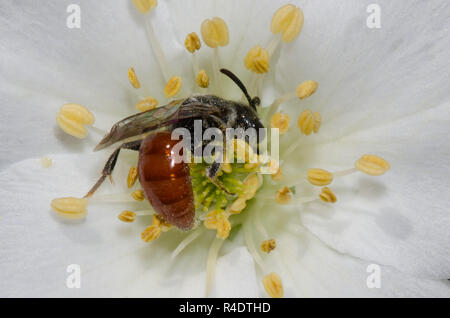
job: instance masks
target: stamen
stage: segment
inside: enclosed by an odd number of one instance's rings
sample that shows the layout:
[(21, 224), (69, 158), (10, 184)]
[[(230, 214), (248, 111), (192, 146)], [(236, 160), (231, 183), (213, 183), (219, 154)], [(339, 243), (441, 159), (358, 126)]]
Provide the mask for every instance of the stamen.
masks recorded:
[(207, 214), (204, 220), (204, 226), (208, 229), (217, 229), (218, 225), (218, 215), (217, 211), (213, 210)]
[(270, 123), (271, 128), (278, 128), (279, 130), (279, 134), (282, 135), (286, 133), (289, 127), (290, 120), (290, 116), (288, 114), (282, 113), (277, 113), (272, 116)]
[(168, 223), (166, 222), (157, 215), (153, 215), (152, 225), (147, 228), (143, 233), (142, 231), (141, 237), (145, 242), (149, 242), (155, 240), (160, 236), (162, 232), (165, 232), (169, 230), (172, 226)]
[(131, 188), (135, 183), (137, 179), (138, 173), (137, 167), (131, 167), (128, 174), (127, 179), (127, 184), (128, 188)]
[(156, 108), (158, 105), (158, 100), (152, 97), (148, 97), (144, 99), (143, 99), (136, 104), (136, 109), (137, 109), (142, 112), (143, 112)]
[(180, 91), (182, 83), (181, 77), (177, 76), (173, 76), (168, 82), (164, 90), (164, 93), (167, 98), (170, 98), (174, 96)]
[(137, 190), (133, 192), (132, 191), (131, 196), (137, 201), (143, 201), (145, 198), (144, 192), (141, 190)]
[(194, 31), (186, 36), (185, 43), (185, 48), (191, 53), (193, 53), (201, 48), (201, 44), (200, 40), (198, 36)]
[(246, 199), (244, 200), (249, 200), (253, 198), (255, 195), (260, 185), (259, 179), (257, 175), (258, 174), (251, 174), (245, 178), (243, 182), (244, 183), (244, 187), (243, 192), (240, 196), (240, 197)]
[(42, 166), (45, 168), (48, 168), (52, 166), (52, 160), (50, 158), (43, 156), (45, 157), (42, 157), (40, 161)]
[(302, 82), (298, 87), (297, 86), (296, 93), (299, 99), (303, 99), (308, 97), (312, 95), (316, 91), (318, 87), (318, 83), (312, 80)]
[(328, 187), (324, 187), (319, 195), (319, 198), (324, 202), (331, 203), (335, 203), (337, 200), (336, 196), (333, 191), (329, 188)]
[(134, 222), (136, 217), (136, 213), (135, 213), (131, 211), (125, 210), (118, 215), (118, 219), (122, 221), (123, 222), (129, 223)]
[(130, 84), (136, 89), (139, 89), (141, 86), (134, 69), (133, 67), (130, 67), (128, 71), (128, 76)]
[(206, 270), (206, 295), (207, 297), (210, 293), (212, 287), (214, 275), (215, 266), (217, 261), (217, 257), (220, 250), (220, 249), (225, 241), (226, 240), (218, 239), (220, 238), (215, 238), (209, 250), (207, 259)]
[(213, 18), (204, 20), (201, 26), (201, 33), (203, 40), (205, 44), (212, 48), (216, 48), (219, 46), (226, 46), (229, 41), (229, 33), (227, 25), (224, 20), (218, 17)]
[(199, 71), (196, 78), (198, 86), (202, 88), (207, 88), (209, 85), (209, 77), (206, 72), (205, 70), (201, 70), (200, 73)]
[(378, 156), (369, 154), (364, 154), (360, 159), (355, 162), (355, 168), (364, 173), (373, 176), (379, 176), (383, 174), (389, 170), (390, 166), (388, 162), (382, 158)]
[(258, 45), (250, 49), (245, 58), (244, 63), (245, 67), (253, 72), (258, 74), (262, 74), (268, 72), (269, 68), (269, 62), (270, 58), (269, 54), (267, 50)]
[(278, 274), (277, 274), (273, 272), (269, 274), (264, 276), (262, 281), (265, 289), (268, 295), (273, 298), (282, 298), (283, 296), (283, 287), (281, 279)]
[(311, 110), (306, 110), (304, 111), (303, 111), (299, 118), (298, 122), (298, 126), (303, 134), (308, 135), (310, 135), (313, 131), (316, 133), (318, 132), (321, 124), (321, 117), (320, 113), (315, 112), (314, 114)]
[(271, 31), (275, 34), (282, 33), (282, 40), (287, 43), (292, 41), (297, 37), (301, 30), (303, 25), (304, 19), (303, 13), (301, 9), (291, 4), (287, 4), (278, 9), (273, 16), (271, 26)]
[(88, 200), (83, 198), (67, 197), (62, 198), (58, 198), (51, 201), (51, 206), (55, 212), (56, 212), (61, 216), (65, 218), (72, 219), (81, 219), (85, 217), (87, 213), (87, 208)]
[(317, 186), (325, 186), (329, 184), (333, 181), (333, 174), (323, 169), (320, 169), (317, 168), (313, 169), (309, 169), (307, 173), (307, 178), (310, 183)]
[(266, 253), (269, 253), (276, 248), (276, 241), (274, 239), (270, 239), (262, 242), (261, 246), (261, 250)]
[(217, 228), (217, 237), (223, 239), (223, 240), (227, 239), (230, 233), (231, 229), (231, 224), (229, 221), (228, 215), (227, 215), (224, 213), (222, 213), (222, 217), (219, 220)]
[(234, 201), (231, 205), (229, 209), (230, 213), (234, 214), (238, 214), (244, 210), (246, 206), (246, 199), (242, 197), (240, 197)]
[(194, 231), (192, 232), (181, 241), (177, 247), (173, 252), (171, 256), (171, 259), (173, 259), (178, 255), (191, 243), (203, 233), (204, 229), (203, 227), (199, 227)]
[(290, 189), (286, 186), (283, 188), (276, 191), (275, 198), (276, 202), (280, 204), (287, 204), (291, 201), (292, 197), (292, 193)]
[(140, 13), (145, 14), (149, 12), (152, 9), (157, 6), (157, 0), (133, 0), (133, 2), (136, 8)]
[(145, 18), (147, 34), (150, 42), (150, 43), (155, 55), (157, 61), (160, 67), (163, 76), (166, 82), (167, 81), (169, 80), (169, 73), (170, 75), (169, 69), (165, 55), (162, 49), (158, 39), (155, 34), (153, 27), (149, 18)]
[(81, 105), (77, 104), (64, 104), (61, 108), (57, 115), (56, 119), (58, 124), (63, 131), (73, 136), (81, 139), (87, 136), (88, 132), (85, 125), (92, 125), (95, 121), (95, 119), (91, 112), (85, 107)]
[(271, 175), (272, 180), (277, 181), (281, 181), (283, 178), (283, 174), (280, 166), (278, 170), (276, 173)]

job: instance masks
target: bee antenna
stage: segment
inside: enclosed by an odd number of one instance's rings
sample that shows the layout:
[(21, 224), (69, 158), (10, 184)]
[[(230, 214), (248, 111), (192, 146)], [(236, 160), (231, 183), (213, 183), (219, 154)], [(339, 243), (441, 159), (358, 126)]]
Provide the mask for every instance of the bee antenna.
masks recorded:
[(246, 97), (248, 101), (250, 106), (256, 111), (256, 106), (260, 105), (260, 101), (259, 97), (257, 97), (251, 98), (245, 86), (239, 78), (233, 73), (230, 70), (223, 68), (219, 71), (229, 77), (242, 91)]

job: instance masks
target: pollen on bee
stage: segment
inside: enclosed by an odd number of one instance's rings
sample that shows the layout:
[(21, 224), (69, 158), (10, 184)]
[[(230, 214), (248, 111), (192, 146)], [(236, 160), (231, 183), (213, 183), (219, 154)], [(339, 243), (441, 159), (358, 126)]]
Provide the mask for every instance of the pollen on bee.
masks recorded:
[(244, 63), (245, 67), (255, 73), (262, 74), (268, 72), (269, 68), (269, 62), (270, 58), (269, 54), (267, 50), (258, 45), (250, 49), (245, 58)]
[(286, 4), (278, 9), (274, 14), (272, 20), (271, 25), (271, 29), (272, 33), (277, 34), (281, 32), (282, 36), (282, 40), (287, 43), (290, 42), (296, 38), (300, 32), (302, 28), (304, 20), (304, 16), (301, 9), (291, 4)]
[(290, 120), (290, 116), (288, 114), (282, 113), (275, 113), (271, 118), (270, 124), (271, 128), (278, 128), (279, 130), (280, 135), (282, 135), (286, 133), (289, 127)]
[(318, 87), (318, 83), (317, 82), (312, 80), (302, 82), (300, 85), (299, 84), (296, 90), (296, 93), (299, 99), (303, 99), (308, 97), (315, 93)]
[(357, 160), (355, 164), (355, 168), (364, 173), (373, 176), (380, 176), (386, 172), (390, 169), (390, 165), (387, 161), (380, 157), (375, 155), (369, 154), (364, 154), (361, 158)]
[(157, 6), (158, 2), (157, 0), (132, 0), (136, 8), (140, 13), (145, 14), (147, 13), (152, 9)]
[(180, 91), (182, 84), (182, 80), (180, 76), (173, 76), (168, 82), (165, 87), (164, 89), (164, 93), (167, 98), (170, 98), (174, 96)]
[(156, 108), (158, 105), (158, 100), (152, 97), (148, 97), (139, 101), (136, 105), (136, 109), (137, 109), (142, 112), (143, 112)]
[(196, 80), (199, 87), (203, 88), (207, 88), (209, 85), (209, 77), (206, 72), (205, 70), (200, 70), (197, 75)]
[(72, 219), (81, 219), (85, 217), (87, 213), (87, 208), (88, 200), (83, 198), (68, 197), (58, 198), (51, 201), (51, 208), (61, 216), (65, 218)]
[(139, 89), (141, 86), (134, 69), (135, 68), (131, 67), (128, 70), (128, 75), (129, 81), (132, 86), (137, 89)]
[(310, 183), (317, 186), (325, 186), (329, 184), (333, 181), (333, 174), (323, 169), (313, 168), (315, 169), (309, 169), (307, 173), (307, 178)]
[(224, 20), (218, 17), (213, 18), (204, 20), (201, 25), (201, 33), (203, 40), (207, 46), (212, 47), (210, 48), (215, 48), (219, 46), (226, 46), (229, 42), (229, 33), (227, 25)]
[(265, 289), (268, 295), (273, 298), (282, 298), (284, 293), (283, 289), (283, 285), (281, 279), (278, 274), (277, 274), (273, 272), (269, 274), (264, 276), (262, 281)]
[(185, 48), (191, 53), (193, 53), (201, 48), (201, 44), (200, 40), (198, 36), (194, 31), (186, 36), (185, 43)]
[(92, 125), (95, 121), (93, 114), (85, 107), (81, 105), (72, 103), (63, 105), (57, 115), (56, 119), (59, 126), (62, 130), (68, 134), (81, 139), (87, 136), (88, 132), (85, 125)]

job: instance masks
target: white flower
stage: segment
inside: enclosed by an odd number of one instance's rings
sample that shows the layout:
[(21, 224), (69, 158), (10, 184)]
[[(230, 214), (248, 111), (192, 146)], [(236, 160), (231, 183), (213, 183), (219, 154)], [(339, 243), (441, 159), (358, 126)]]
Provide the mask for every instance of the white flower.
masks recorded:
[[(268, 182), (241, 214), (243, 228), (235, 238), (223, 244), (215, 271), (211, 296), (265, 296), (261, 278), (274, 270), (282, 279), (285, 296), (450, 296), (450, 240), (448, 142), (450, 115), (448, 83), (448, 7), (446, 1), (404, 3), (379, 0), (382, 11), (382, 29), (366, 28), (366, 6), (360, 1), (347, 1), (337, 4), (331, 1), (294, 1), (304, 12), (304, 25), (299, 37), (275, 50), (261, 93), (262, 105), (267, 106), (277, 98), (293, 91), (301, 81), (313, 79), (320, 87), (315, 94), (303, 100), (290, 100), (279, 107), (296, 119), (305, 108), (322, 114), (321, 132), (307, 136), (287, 132), (282, 138), (283, 184), (296, 183), (311, 167), (335, 171), (351, 168), (362, 153), (378, 153), (390, 161), (390, 172), (377, 180), (357, 173), (335, 180), (331, 187), (339, 199), (334, 205), (317, 201), (307, 204), (278, 205), (273, 198), (278, 185)], [(221, 64), (239, 75), (245, 84), (255, 77), (243, 66), (247, 51), (257, 45), (266, 46), (274, 36), (270, 31), (271, 16), (283, 3), (276, 1), (162, 1), (145, 17), (134, 9), (132, 2), (104, 1), (80, 1), (82, 24), (80, 29), (65, 28), (64, 11), (59, 1), (48, 1), (45, 6), (36, 2), (11, 2), (2, 6), (0, 24), (2, 32), (0, 65), (2, 80), (0, 95), (2, 110), (0, 133), (2, 137), (0, 184), (0, 266), (1, 296), (205, 296), (206, 260), (216, 233), (205, 231), (173, 260), (170, 255), (187, 234), (171, 230), (149, 245), (139, 239), (141, 231), (151, 223), (151, 218), (139, 218), (132, 226), (117, 221), (117, 215), (121, 210), (146, 207), (145, 203), (90, 204), (87, 219), (77, 222), (60, 220), (50, 211), (49, 202), (56, 197), (72, 195), (82, 196), (97, 179), (109, 151), (91, 153), (101, 136), (91, 129), (87, 139), (77, 140), (63, 133), (55, 124), (55, 115), (62, 104), (74, 102), (86, 105), (96, 118), (95, 126), (107, 130), (116, 121), (134, 112), (139, 97), (128, 82), (127, 71), (133, 66), (141, 84), (139, 92), (165, 102), (164, 87), (166, 83), (147, 37), (145, 21), (151, 24), (167, 60), (166, 76), (179, 75), (183, 80), (182, 93), (187, 94), (196, 87), (196, 75), (192, 70), (192, 56), (184, 47), (185, 36), (193, 31), (199, 34), (202, 21), (219, 15), (228, 24), (229, 44), (219, 49)], [(113, 175), (114, 185), (106, 181), (98, 193), (117, 193), (123, 190), (129, 167), (135, 163), (136, 155), (125, 151)], [(78, 263), (81, 268), (81, 289), (66, 288), (67, 266)], [(366, 287), (367, 268), (371, 263), (381, 266), (381, 289)], [(205, 45), (196, 53), (198, 64), (211, 75), (213, 50)], [(223, 81), (222, 92), (230, 99), (240, 99), (240, 92), (229, 82)], [(269, 254), (259, 252), (261, 241), (276, 238), (276, 248)], [(311, 187), (297, 186), (296, 196), (308, 195)], [(53, 164), (46, 169), (40, 162), (45, 154)]]

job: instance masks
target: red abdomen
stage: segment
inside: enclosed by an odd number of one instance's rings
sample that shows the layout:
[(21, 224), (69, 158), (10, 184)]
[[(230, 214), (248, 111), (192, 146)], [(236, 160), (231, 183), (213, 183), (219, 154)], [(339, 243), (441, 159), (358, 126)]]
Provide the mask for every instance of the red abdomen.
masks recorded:
[(188, 164), (183, 162), (179, 163), (175, 163), (175, 154), (171, 149), (180, 141), (172, 140), (170, 132), (160, 132), (155, 134), (150, 135), (144, 139), (140, 147), (138, 169), (140, 183), (147, 198), (157, 213), (162, 216), (165, 220), (177, 227), (186, 230), (192, 228), (194, 222), (195, 210), (193, 193)]

